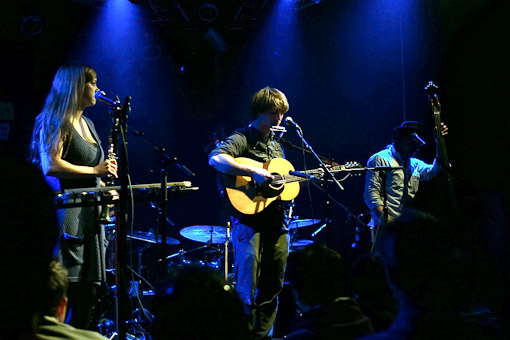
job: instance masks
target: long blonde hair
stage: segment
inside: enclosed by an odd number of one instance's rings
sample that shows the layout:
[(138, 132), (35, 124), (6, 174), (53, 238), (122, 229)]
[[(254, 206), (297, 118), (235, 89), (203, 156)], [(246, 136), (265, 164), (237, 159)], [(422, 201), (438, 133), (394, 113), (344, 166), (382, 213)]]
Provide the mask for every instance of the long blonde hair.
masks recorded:
[(82, 100), (84, 91), (87, 82), (93, 81), (97, 76), (96, 71), (90, 66), (80, 63), (73, 62), (62, 65), (57, 72), (53, 80), (52, 87), (46, 99), (45, 104), (41, 112), (36, 118), (34, 126), (30, 148), (30, 153), (31, 161), (36, 164), (40, 164), (40, 152), (54, 153), (58, 151), (62, 148), (65, 141), (69, 138), (71, 129), (71, 120), (78, 110), (83, 109)]

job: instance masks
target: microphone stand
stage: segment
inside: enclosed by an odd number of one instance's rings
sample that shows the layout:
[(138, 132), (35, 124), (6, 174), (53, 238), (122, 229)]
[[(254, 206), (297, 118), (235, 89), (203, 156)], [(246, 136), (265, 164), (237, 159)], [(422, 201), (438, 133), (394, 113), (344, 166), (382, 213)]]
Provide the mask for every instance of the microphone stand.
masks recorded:
[(122, 138), (121, 149), (121, 155), (119, 164), (120, 180), (120, 188), (118, 208), (116, 210), (116, 235), (115, 239), (116, 251), (116, 273), (115, 278), (117, 289), (115, 310), (118, 339), (126, 339), (128, 326), (127, 320), (130, 318), (131, 314), (128, 294), (127, 277), (127, 262), (126, 258), (127, 250), (127, 233), (126, 229), (127, 221), (128, 190), (129, 174), (127, 144), (126, 136), (128, 115), (131, 109), (130, 106), (131, 97), (128, 96), (122, 105), (118, 100), (112, 109), (113, 116), (118, 125), (117, 133), (120, 133)]
[(196, 175), (189, 168), (182, 164), (178, 161), (177, 157), (169, 155), (164, 147), (161, 147), (142, 132), (131, 125), (128, 126), (136, 131), (134, 131), (134, 136), (140, 137), (151, 145), (153, 151), (158, 152), (160, 157), (160, 162), (164, 164), (174, 164), (185, 173), (188, 177), (193, 177)]
[[(283, 145), (304, 152), (312, 156), (312, 152), (308, 149), (297, 146), (286, 140), (281, 137), (274, 137)], [(324, 162), (330, 163), (329, 164), (329, 165), (334, 166), (338, 166), (341, 165), (337, 163), (333, 161), (333, 160), (323, 156), (317, 156)]]
[(340, 183), (335, 177), (323, 161), (323, 159), (314, 151), (312, 147), (305, 139), (302, 130), (297, 124), (292, 126), (294, 126), (298, 135), (302, 141), (309, 153), (312, 154), (319, 163), (321, 168), (324, 170), (326, 176), (322, 183), (323, 190), (325, 194), (326, 199), (325, 206), (326, 242), (327, 243), (330, 238), (328, 235), (329, 230), (330, 229), (326, 227), (330, 224), (329, 214), (330, 196), (327, 183), (330, 179), (337, 185), (340, 190), (344, 190), (343, 186)]
[[(160, 263), (159, 273), (161, 278), (165, 278), (167, 271), (167, 264), (168, 262), (166, 256), (166, 232), (165, 223), (167, 220), (167, 203), (168, 199), (167, 182), (168, 169), (170, 164), (174, 164), (188, 176), (193, 178), (195, 175), (188, 167), (178, 162), (178, 160), (175, 156), (171, 156), (166, 152), (165, 148), (158, 145), (142, 132), (134, 128), (134, 135), (140, 137), (151, 145), (153, 150), (158, 153), (161, 166), (160, 172), (161, 178), (160, 202), (158, 210), (158, 214), (157, 223), (159, 231), (159, 235), (161, 238), (161, 258), (165, 260)], [(156, 232), (156, 242), (158, 237), (158, 232)]]

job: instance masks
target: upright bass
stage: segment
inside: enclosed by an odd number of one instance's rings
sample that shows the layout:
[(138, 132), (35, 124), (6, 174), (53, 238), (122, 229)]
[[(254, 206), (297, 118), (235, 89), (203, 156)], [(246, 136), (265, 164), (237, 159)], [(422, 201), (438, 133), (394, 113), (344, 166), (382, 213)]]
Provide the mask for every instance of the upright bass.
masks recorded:
[(441, 105), (437, 93), (438, 87), (430, 80), (425, 88), (428, 95), (428, 101), (434, 117), (435, 128), (435, 132), (437, 143), (437, 161), (439, 161), (443, 169), (441, 177), (443, 182), (443, 187), (445, 191), (447, 203), (447, 214), (452, 217), (459, 217), (459, 212), (454, 183), (446, 146), (445, 138), (441, 133)]

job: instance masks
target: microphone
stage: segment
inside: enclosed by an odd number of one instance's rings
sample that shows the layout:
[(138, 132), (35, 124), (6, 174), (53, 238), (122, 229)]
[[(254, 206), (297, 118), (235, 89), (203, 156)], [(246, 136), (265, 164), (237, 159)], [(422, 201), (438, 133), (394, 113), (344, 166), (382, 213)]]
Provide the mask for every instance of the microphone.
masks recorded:
[(96, 91), (94, 97), (95, 95), (96, 100), (102, 101), (103, 102), (110, 106), (119, 106), (120, 104), (120, 102), (116, 100), (106, 97), (106, 93), (103, 91)]
[(294, 121), (292, 117), (288, 116), (284, 119), (284, 124), (288, 126), (291, 126), (297, 129), (300, 129), (299, 125)]
[(413, 132), (411, 136), (414, 141), (415, 141), (419, 144), (423, 146), (427, 145), (426, 144), (426, 142), (415, 132), (414, 134)]

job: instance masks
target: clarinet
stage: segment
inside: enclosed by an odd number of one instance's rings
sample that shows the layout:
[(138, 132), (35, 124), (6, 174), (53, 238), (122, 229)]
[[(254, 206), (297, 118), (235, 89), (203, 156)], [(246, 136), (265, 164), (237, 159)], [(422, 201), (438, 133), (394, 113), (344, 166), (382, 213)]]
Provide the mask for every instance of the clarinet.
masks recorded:
[[(114, 123), (109, 136), (109, 146), (107, 154), (107, 159), (113, 160), (117, 160), (116, 147), (116, 132), (118, 124), (118, 119), (114, 119)], [(111, 224), (112, 222), (110, 215), (110, 207), (106, 204), (102, 205), (102, 209), (99, 220), (99, 224)], [(115, 185), (115, 176), (109, 172), (106, 176), (106, 182), (105, 180), (106, 187)]]

